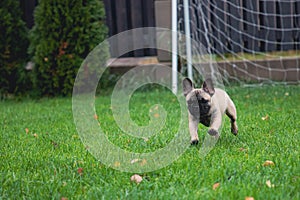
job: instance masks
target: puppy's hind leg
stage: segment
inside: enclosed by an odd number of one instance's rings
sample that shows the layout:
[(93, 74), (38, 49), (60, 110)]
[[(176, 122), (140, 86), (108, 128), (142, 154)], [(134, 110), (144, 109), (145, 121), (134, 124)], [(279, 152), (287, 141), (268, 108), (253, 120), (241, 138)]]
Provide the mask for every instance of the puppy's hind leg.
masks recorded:
[(234, 104), (231, 99), (228, 102), (228, 103), (226, 111), (226, 115), (230, 118), (231, 122), (231, 132), (235, 135), (239, 134), (238, 133), (238, 127), (236, 122), (237, 118), (237, 114), (235, 105)]

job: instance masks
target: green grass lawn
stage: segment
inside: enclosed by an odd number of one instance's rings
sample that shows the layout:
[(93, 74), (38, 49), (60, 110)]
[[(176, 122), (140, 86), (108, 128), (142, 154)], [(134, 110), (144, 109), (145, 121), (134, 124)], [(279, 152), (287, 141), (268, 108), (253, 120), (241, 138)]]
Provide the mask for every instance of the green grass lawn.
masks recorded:
[[(238, 114), (239, 135), (236, 137), (230, 133), (229, 119), (226, 119), (220, 139), (213, 150), (205, 158), (199, 155), (200, 146), (190, 146), (180, 158), (170, 165), (154, 172), (142, 173), (143, 181), (139, 184), (131, 183), (130, 178), (134, 173), (121, 172), (107, 167), (95, 159), (81, 142), (73, 122), (71, 98), (62, 98), (35, 100), (9, 101), (0, 102), (0, 185), (0, 199), (155, 199), (244, 199), (249, 196), (258, 199), (300, 199), (300, 154), (299, 150), (300, 134), (300, 86), (266, 86), (249, 88), (238, 87), (226, 88), (236, 105)], [(131, 117), (138, 125), (147, 125), (149, 118), (148, 111), (155, 104), (160, 103), (168, 113), (165, 127), (157, 134), (146, 140), (137, 139), (122, 132), (115, 123), (110, 108), (110, 96), (97, 96), (96, 101), (96, 108), (99, 122), (108, 138), (115, 144), (127, 150), (141, 152), (150, 152), (163, 147), (169, 142), (177, 131), (180, 112), (176, 97), (167, 91), (156, 90), (151, 92), (136, 92), (130, 103)], [(199, 124), (200, 129), (199, 134), (202, 142), (208, 129)], [(266, 160), (272, 160), (275, 165), (263, 166)], [(212, 189), (215, 183), (219, 183), (219, 187)], [(267, 180), (271, 182), (271, 188), (266, 184)]]

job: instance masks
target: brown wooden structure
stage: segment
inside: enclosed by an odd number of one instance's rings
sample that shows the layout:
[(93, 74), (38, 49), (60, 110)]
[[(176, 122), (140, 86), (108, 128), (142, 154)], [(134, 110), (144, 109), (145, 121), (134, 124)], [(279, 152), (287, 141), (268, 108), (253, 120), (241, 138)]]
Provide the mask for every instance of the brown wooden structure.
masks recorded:
[[(239, 52), (243, 50), (255, 51), (300, 50), (300, 1), (276, 1), (254, 0), (233, 0), (229, 1), (209, 0), (201, 0), (203, 4), (203, 10), (206, 20), (210, 20), (214, 23), (208, 23), (212, 34), (209, 38), (210, 42), (214, 49), (220, 53), (235, 52)], [(162, 27), (171, 29), (171, 0), (103, 0), (107, 15), (106, 19), (109, 30), (109, 37), (130, 29), (144, 27)], [(218, 63), (221, 70), (225, 70), (231, 75), (247, 79), (255, 79), (248, 76), (250, 74), (262, 77), (273, 78), (278, 81), (299, 81), (300, 75), (299, 65), (300, 61), (298, 58), (278, 59), (265, 61), (226, 63)], [(121, 57), (130, 58), (128, 59), (119, 60), (116, 67), (122, 67), (122, 62), (125, 62), (123, 70), (127, 67), (132, 68), (136, 64), (163, 61), (168, 63), (171, 59), (170, 53), (163, 52), (155, 49), (147, 49), (148, 43), (157, 41), (148, 41), (146, 37), (141, 40), (132, 40), (132, 46), (136, 42), (142, 42), (146, 48), (129, 52)], [(191, 37), (205, 45), (207, 43), (204, 35), (202, 20), (192, 18), (200, 15), (199, 10), (191, 8), (191, 20), (194, 20), (196, 27), (199, 31), (192, 30)], [(22, 9), (24, 12), (24, 19), (30, 29), (34, 23), (33, 16), (33, 11), (39, 0), (20, 0)], [(118, 44), (113, 45), (117, 48), (111, 49), (111, 57), (118, 55)], [(270, 71), (262, 69), (258, 66), (264, 66), (274, 68), (270, 77)], [(264, 26), (273, 28), (278, 31), (269, 32), (263, 28)], [(224, 12), (220, 12), (220, 10), (232, 13), (228, 16), (224, 17)], [(268, 32), (268, 43), (262, 42)], [(190, 4), (197, 4), (198, 0), (189, 0)], [(250, 23), (243, 23), (237, 19), (241, 19)], [(182, 17), (182, 8), (179, 12), (179, 17)], [(287, 28), (288, 31), (283, 32), (281, 28)], [(244, 10), (252, 10), (253, 12), (248, 13)], [(258, 13), (264, 12), (269, 14), (263, 15)], [(225, 34), (219, 36), (220, 30)], [(140, 59), (140, 57), (149, 57), (146, 59)], [(226, 23), (219, 21), (225, 19)], [(179, 5), (183, 0), (178, 0)], [(284, 46), (280, 46), (283, 41)], [(214, 30), (217, 26), (218, 31)], [(254, 37), (247, 37), (249, 35)]]
[[(154, 4), (154, 0), (104, 0), (106, 11), (106, 18), (107, 24), (109, 28), (109, 36), (112, 36), (124, 31), (136, 28), (147, 27), (155, 27), (155, 19)], [(156, 54), (156, 49), (150, 49), (144, 48), (146, 49), (141, 49), (130, 52), (121, 57), (132, 57), (155, 56)], [(142, 43), (145, 47), (149, 46), (149, 42), (155, 43), (155, 41), (148, 41), (145, 39), (134, 40), (133, 37), (129, 43), (132, 43), (132, 47), (141, 45), (135, 45), (134, 42)], [(111, 49), (111, 56), (115, 58), (118, 54), (118, 44), (114, 44), (114, 49)]]

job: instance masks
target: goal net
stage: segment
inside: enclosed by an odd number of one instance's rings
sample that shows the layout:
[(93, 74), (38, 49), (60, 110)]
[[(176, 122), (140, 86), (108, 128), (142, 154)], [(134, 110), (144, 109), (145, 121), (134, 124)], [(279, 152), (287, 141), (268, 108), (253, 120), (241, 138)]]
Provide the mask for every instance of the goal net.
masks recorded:
[[(213, 64), (217, 67), (224, 80), (234, 80), (240, 83), (263, 83), (267, 82), (276, 83), (287, 83), (300, 84), (300, 0), (188, 0), (188, 9), (184, 9), (185, 0), (177, 0), (178, 30), (182, 33), (186, 33), (185, 25), (189, 22), (191, 39), (205, 47), (207, 53), (192, 51), (192, 62), (193, 66), (198, 65), (202, 67)], [(182, 44), (186, 42), (179, 39), (179, 50), (184, 52), (188, 50)], [(184, 12), (188, 11), (189, 21), (185, 21)], [(186, 70), (183, 66), (182, 71)]]

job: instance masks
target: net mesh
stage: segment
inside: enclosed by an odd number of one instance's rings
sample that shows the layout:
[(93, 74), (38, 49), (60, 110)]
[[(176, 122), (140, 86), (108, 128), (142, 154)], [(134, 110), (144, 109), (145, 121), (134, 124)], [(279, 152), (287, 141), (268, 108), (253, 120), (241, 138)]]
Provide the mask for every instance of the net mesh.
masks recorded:
[[(178, 0), (178, 28), (180, 32), (185, 33), (184, 26), (186, 22), (190, 24), (191, 37), (193, 41), (206, 47), (206, 55), (202, 52), (193, 51), (193, 65), (199, 65), (204, 66), (214, 63), (222, 75), (224, 80), (234, 80), (240, 83), (263, 83), (267, 82), (276, 83), (300, 83), (300, 0), (204, 0), (189, 0), (189, 22), (184, 21), (184, 9), (183, 0)], [(180, 51), (185, 51), (185, 45), (181, 45)], [(180, 44), (185, 43), (179, 39)], [(183, 66), (182, 70), (185, 70)]]

